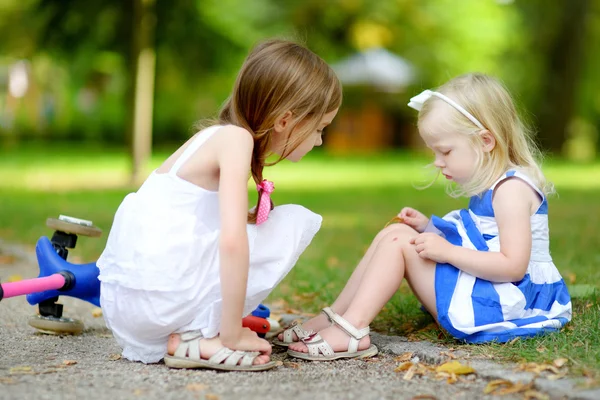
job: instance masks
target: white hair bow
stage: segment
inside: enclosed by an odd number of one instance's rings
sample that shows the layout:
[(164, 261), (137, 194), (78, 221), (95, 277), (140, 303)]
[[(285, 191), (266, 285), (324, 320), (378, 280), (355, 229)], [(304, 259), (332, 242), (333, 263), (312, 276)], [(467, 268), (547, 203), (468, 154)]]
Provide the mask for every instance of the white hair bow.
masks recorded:
[(443, 100), (461, 113), (476, 125), (479, 129), (485, 129), (482, 123), (477, 120), (474, 116), (461, 106), (457, 103), (448, 97), (438, 92), (433, 91), (429, 90), (425, 90), (418, 95), (411, 98), (408, 106), (418, 111), (422, 109), (423, 105), (427, 100), (433, 96), (435, 96)]

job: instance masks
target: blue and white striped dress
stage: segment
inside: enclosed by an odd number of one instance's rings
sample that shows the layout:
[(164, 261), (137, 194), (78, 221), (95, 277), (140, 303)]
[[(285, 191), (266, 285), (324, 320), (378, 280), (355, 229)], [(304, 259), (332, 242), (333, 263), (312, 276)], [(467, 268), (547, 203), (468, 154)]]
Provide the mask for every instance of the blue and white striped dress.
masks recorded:
[(481, 251), (500, 251), (498, 229), (492, 206), (493, 189), (503, 180), (513, 177), (523, 180), (538, 192), (543, 200), (535, 214), (531, 216), (532, 242), (531, 256), (526, 274), (521, 281), (510, 283), (495, 283), (475, 277), (449, 264), (437, 264), (435, 276), (436, 306), (440, 325), (455, 337), (470, 343), (477, 343), (493, 341), (505, 342), (517, 337), (527, 337), (558, 330), (570, 321), (572, 313), (570, 296), (565, 283), (553, 262), (549, 250), (548, 207), (546, 197), (527, 176), (520, 172), (512, 170), (506, 173), (482, 196), (471, 196), (468, 210), (453, 211), (442, 218), (432, 216), (428, 230), (443, 235), (451, 244)]

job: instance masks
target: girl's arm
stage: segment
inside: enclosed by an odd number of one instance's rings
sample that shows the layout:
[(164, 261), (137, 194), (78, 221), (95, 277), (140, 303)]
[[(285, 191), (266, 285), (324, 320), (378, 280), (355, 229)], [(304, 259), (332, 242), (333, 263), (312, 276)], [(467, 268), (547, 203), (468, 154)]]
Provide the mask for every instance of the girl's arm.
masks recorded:
[(219, 184), (219, 202), (221, 227), (220, 244), (220, 273), (222, 297), (222, 315), (220, 337), (222, 344), (227, 347), (235, 347), (242, 338), (242, 314), (246, 293), (249, 265), (249, 253), (247, 233), (246, 229), (248, 208), (248, 179), (253, 147), (253, 138), (245, 129), (234, 126), (225, 126), (222, 130), (217, 147), (217, 159), (220, 171)]
[(482, 252), (454, 246), (448, 257), (450, 263), (460, 269), (477, 277), (495, 282), (515, 282), (523, 279), (529, 263), (532, 244), (532, 237), (530, 221), (532, 211), (540, 202), (539, 196), (528, 184), (517, 178), (512, 178), (504, 181), (496, 188), (492, 203), (499, 232), (500, 252)]
[(413, 239), (417, 251), (421, 257), (442, 263), (450, 263), (461, 270), (479, 278), (494, 282), (515, 282), (521, 280), (526, 272), (530, 257), (532, 242), (530, 219), (532, 212), (540, 203), (539, 195), (527, 184), (518, 178), (512, 178), (504, 181), (495, 189), (494, 198), (492, 203), (499, 232), (500, 252), (488, 252), (472, 250), (458, 246), (454, 246), (438, 235), (433, 233), (424, 233)]

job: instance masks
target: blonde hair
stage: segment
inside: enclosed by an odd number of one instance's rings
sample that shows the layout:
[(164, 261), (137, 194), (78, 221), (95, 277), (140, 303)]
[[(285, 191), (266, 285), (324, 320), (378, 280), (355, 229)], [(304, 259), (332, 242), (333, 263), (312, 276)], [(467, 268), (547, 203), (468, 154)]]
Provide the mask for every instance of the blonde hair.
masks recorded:
[[(317, 129), (324, 114), (331, 112), (340, 107), (342, 100), (341, 84), (332, 69), (318, 56), (300, 44), (284, 40), (269, 40), (258, 44), (247, 56), (237, 76), (232, 93), (223, 106), (218, 117), (218, 124), (230, 124), (242, 127), (249, 131), (255, 140), (251, 165), (251, 173), (254, 181), (258, 184), (263, 181), (263, 169), (265, 165), (274, 165), (286, 157), (292, 152)], [(288, 111), (292, 112), (290, 135), (287, 139), (285, 147), (278, 160), (272, 163), (266, 164), (266, 159), (270, 154), (269, 150), (275, 121)], [(255, 211), (249, 213), (248, 222), (256, 223), (256, 207)]]
[[(554, 193), (554, 187), (544, 176), (540, 167), (541, 154), (533, 139), (533, 133), (520, 119), (511, 96), (502, 83), (496, 79), (483, 74), (466, 74), (450, 80), (436, 91), (449, 97), (460, 105), (476, 118), (494, 137), (496, 142), (495, 146), (488, 154), (482, 151), (483, 139), (478, 133), (482, 130), (454, 108), (448, 123), (447, 130), (467, 135), (478, 157), (478, 164), (469, 182), (448, 193), (453, 197), (478, 195), (490, 188), (501, 175), (511, 168), (518, 169), (531, 178), (538, 188), (546, 195)], [(436, 104), (446, 103), (441, 99), (433, 96), (423, 104), (418, 119), (419, 126), (435, 107)]]

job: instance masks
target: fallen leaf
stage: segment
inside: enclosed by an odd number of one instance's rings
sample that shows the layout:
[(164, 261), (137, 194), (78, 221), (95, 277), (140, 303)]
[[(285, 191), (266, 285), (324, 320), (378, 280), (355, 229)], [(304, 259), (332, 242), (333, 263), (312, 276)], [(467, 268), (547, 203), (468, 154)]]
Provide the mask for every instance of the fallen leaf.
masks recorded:
[(0, 378), (0, 384), (15, 384), (16, 382), (15, 380), (11, 378), (1, 377)]
[(576, 281), (576, 274), (574, 273), (568, 273), (568, 276), (567, 274), (570, 284), (574, 284)]
[(470, 366), (461, 364), (459, 361), (451, 361), (438, 366), (436, 369), (437, 372), (446, 372), (453, 373), (459, 375), (461, 375), (475, 373), (477, 372)]
[(402, 354), (401, 355), (394, 358), (394, 361), (398, 362), (402, 362), (409, 361), (412, 359), (414, 353), (412, 352), (406, 352)]
[(554, 359), (553, 363), (556, 367), (560, 368), (568, 362), (568, 359), (564, 358)]
[(119, 354), (110, 354), (108, 358), (111, 361), (116, 361), (122, 358), (123, 357)]
[(209, 386), (204, 384), (198, 383), (191, 383), (186, 386), (186, 390), (191, 391), (203, 391), (208, 389), (209, 387)]
[(543, 393), (533, 390), (526, 390), (524, 394), (524, 400), (535, 400), (533, 399), (542, 400), (549, 400), (550, 398), (549, 396)]
[(31, 366), (18, 366), (17, 367), (13, 367), (9, 369), (9, 374), (12, 375), (35, 374)]
[(77, 361), (73, 360), (64, 360), (63, 363), (65, 365), (73, 365), (77, 364)]
[(504, 387), (490, 393), (499, 396), (523, 392), (530, 390), (533, 386), (533, 381), (526, 384), (519, 382), (514, 383), (512, 381), (511, 384), (512, 385)]
[(403, 362), (397, 366), (394, 370), (394, 372), (399, 372), (408, 370), (409, 368), (413, 366), (413, 363), (411, 362)]
[(98, 318), (103, 316), (103, 313), (101, 308), (97, 307), (95, 307), (92, 311), (91, 313), (94, 318)]
[(11, 255), (0, 255), (0, 265), (6, 265), (14, 263), (16, 259), (15, 256)]
[(535, 349), (540, 353), (542, 353), (546, 351), (547, 349), (547, 348), (543, 346), (540, 346)]
[(513, 382), (508, 380), (498, 379), (497, 380), (493, 380), (488, 383), (484, 389), (484, 394), (489, 394), (500, 388), (505, 387), (509, 387), (513, 385)]
[(394, 217), (386, 223), (384, 227), (386, 227), (391, 224), (396, 223), (403, 223), (403, 218), (398, 216), (396, 216)]
[(293, 362), (289, 362), (287, 361), (282, 364), (286, 367), (288, 367), (296, 369), (301, 369), (301, 367), (299, 363)]
[(431, 395), (419, 395), (414, 397), (410, 400), (437, 400), (437, 398), (435, 396)]
[(456, 359), (457, 357), (457, 356), (449, 351), (448, 352), (444, 351), (443, 351), (439, 353), (441, 354), (439, 355), (444, 355), (452, 359)]
[(205, 396), (205, 400), (218, 400), (219, 398), (219, 396), (215, 394), (206, 394)]
[(133, 394), (136, 396), (140, 396), (144, 394), (144, 390), (142, 389), (134, 389)]
[(415, 365), (411, 365), (410, 367), (405, 374), (403, 378), (403, 380), (410, 380), (414, 377), (416, 370), (417, 369)]
[(552, 374), (546, 378), (552, 381), (564, 378), (565, 377), (568, 375), (568, 371), (564, 371), (558, 374)]

